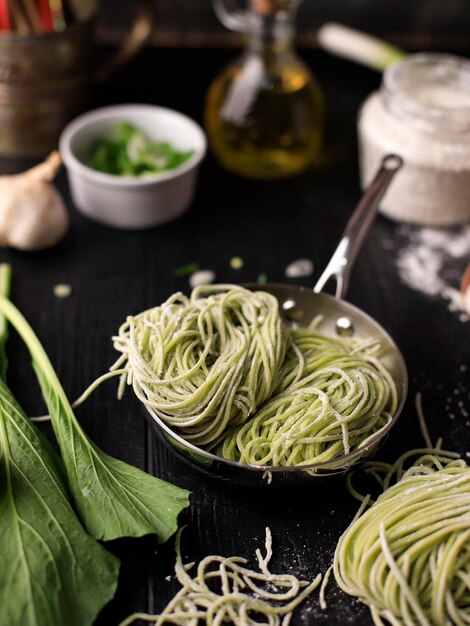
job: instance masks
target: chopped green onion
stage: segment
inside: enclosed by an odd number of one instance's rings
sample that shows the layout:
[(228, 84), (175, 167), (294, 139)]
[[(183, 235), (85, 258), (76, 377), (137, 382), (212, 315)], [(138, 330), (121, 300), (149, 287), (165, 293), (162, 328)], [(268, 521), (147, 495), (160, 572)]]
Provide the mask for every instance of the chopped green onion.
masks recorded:
[(336, 55), (352, 60), (376, 70), (381, 71), (385, 70), (391, 64), (403, 58), (406, 54), (404, 51), (381, 40), (367, 34), (334, 22), (323, 25), (317, 33), (317, 39), (320, 47)]
[(141, 131), (128, 122), (122, 121), (117, 124), (112, 138), (103, 138), (96, 141), (87, 163), (92, 169), (114, 175), (122, 176), (143, 177), (174, 169), (186, 161), (194, 154), (194, 150), (179, 152), (168, 142), (156, 142), (151, 140)]
[(174, 276), (177, 277), (184, 277), (189, 275), (199, 270), (200, 267), (199, 263), (193, 262), (179, 267), (174, 270)]

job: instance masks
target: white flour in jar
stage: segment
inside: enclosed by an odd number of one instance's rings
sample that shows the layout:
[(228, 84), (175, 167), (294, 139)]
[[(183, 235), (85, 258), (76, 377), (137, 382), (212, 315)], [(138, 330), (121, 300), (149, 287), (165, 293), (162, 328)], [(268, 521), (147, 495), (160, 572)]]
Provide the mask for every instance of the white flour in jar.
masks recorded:
[(404, 167), (396, 176), (380, 205), (381, 212), (393, 220), (432, 226), (445, 226), (468, 222), (470, 218), (470, 134), (456, 134), (445, 137), (419, 131), (405, 124), (403, 120), (397, 120), (385, 109), (379, 94), (375, 93), (367, 101), (361, 109), (358, 126), (360, 149), (361, 179), (363, 188), (370, 184), (384, 155), (388, 153), (397, 153), (404, 159)]
[(461, 279), (466, 268), (470, 261), (470, 225), (459, 230), (444, 230), (428, 228), (418, 229), (404, 226), (399, 229), (398, 234), (408, 241), (397, 253), (396, 264), (401, 280), (410, 287), (431, 297), (444, 299), (447, 303), (449, 310), (458, 314), (461, 321), (470, 321), (470, 308), (466, 298), (461, 293), (459, 288)]
[(432, 226), (446, 226), (469, 223), (470, 219), (470, 60), (443, 54), (417, 54), (408, 56), (387, 68), (384, 74), (381, 89), (369, 96), (361, 108), (358, 123), (362, 185), (367, 186), (371, 181), (383, 156), (395, 152), (403, 158), (404, 166), (397, 174), (381, 202), (380, 210), (393, 220)]

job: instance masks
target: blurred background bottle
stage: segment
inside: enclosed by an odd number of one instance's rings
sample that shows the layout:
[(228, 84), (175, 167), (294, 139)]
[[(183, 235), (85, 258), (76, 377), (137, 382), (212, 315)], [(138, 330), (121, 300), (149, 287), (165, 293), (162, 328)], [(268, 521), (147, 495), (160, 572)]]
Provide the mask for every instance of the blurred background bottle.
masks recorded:
[(215, 79), (208, 90), (205, 113), (205, 124), (211, 146), (217, 158), (228, 169), (243, 176), (261, 179), (273, 179), (293, 176), (303, 171), (318, 158), (321, 147), (324, 122), (324, 107), (322, 90), (307, 66), (299, 59), (293, 47), (295, 14), (299, 0), (250, 0), (248, 9), (243, 12), (230, 12), (221, 0), (214, 0), (214, 7), (221, 21), (229, 28), (244, 32), (245, 44), (243, 54), (223, 70)]

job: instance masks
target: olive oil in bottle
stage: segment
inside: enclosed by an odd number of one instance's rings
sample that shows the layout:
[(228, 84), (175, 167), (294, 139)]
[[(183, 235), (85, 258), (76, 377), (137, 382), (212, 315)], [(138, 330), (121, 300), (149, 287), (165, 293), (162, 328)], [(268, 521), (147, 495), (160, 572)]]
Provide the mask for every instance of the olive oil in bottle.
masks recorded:
[[(205, 114), (205, 124), (212, 150), (223, 166), (234, 172), (248, 177), (262, 179), (276, 179), (295, 175), (306, 169), (318, 158), (321, 146), (323, 130), (323, 97), (321, 89), (309, 69), (296, 55), (292, 45), (293, 37), (293, 15), (297, 2), (277, 0), (251, 0), (250, 9), (238, 20), (246, 35), (246, 45), (241, 57), (226, 67), (210, 86), (207, 96)], [(216, 0), (218, 6), (222, 0)]]

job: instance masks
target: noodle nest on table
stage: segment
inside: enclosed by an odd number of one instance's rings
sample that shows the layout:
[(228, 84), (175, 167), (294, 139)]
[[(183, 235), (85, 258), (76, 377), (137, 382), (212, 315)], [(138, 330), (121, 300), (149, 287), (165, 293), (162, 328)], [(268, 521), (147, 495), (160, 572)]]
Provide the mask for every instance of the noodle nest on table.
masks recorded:
[[(339, 586), (348, 594), (358, 597), (369, 606), (375, 625), (410, 626), (464, 626), (470, 624), (470, 469), (462, 459), (455, 460), (455, 455), (438, 450), (430, 450), (405, 471), (402, 462), (413, 453), (408, 453), (389, 469), (383, 483), (385, 491), (370, 508), (365, 510), (367, 499), (359, 513), (339, 541), (334, 560), (334, 573)], [(399, 482), (389, 487), (394, 478)], [(385, 465), (376, 471), (376, 477)]]

